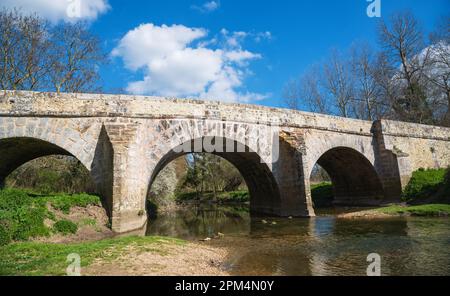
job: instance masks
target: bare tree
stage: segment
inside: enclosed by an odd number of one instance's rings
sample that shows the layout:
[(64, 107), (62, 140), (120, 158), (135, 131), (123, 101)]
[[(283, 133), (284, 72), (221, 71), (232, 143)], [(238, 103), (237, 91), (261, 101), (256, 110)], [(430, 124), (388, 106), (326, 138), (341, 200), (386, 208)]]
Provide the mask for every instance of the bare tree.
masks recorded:
[(348, 64), (337, 50), (333, 50), (328, 60), (324, 66), (324, 74), (323, 87), (331, 97), (338, 111), (338, 115), (345, 117), (350, 117), (352, 112), (351, 107), (354, 98), (353, 87), (353, 81)]
[(102, 53), (99, 40), (88, 30), (85, 24), (79, 23), (72, 24), (63, 23), (53, 27), (46, 21), (35, 15), (24, 15), (19, 11), (2, 9), (0, 13), (0, 85), (2, 89), (23, 90), (49, 90), (71, 92), (99, 91), (98, 76), (98, 67), (106, 61), (106, 55)]
[(391, 21), (389, 25), (384, 22), (380, 22), (379, 33), (380, 43), (384, 51), (384, 56), (388, 59), (390, 66), (394, 69), (392, 78), (397, 88), (401, 89), (393, 99), (391, 103), (397, 111), (399, 111), (398, 115), (400, 120), (412, 121), (422, 123), (432, 123), (432, 112), (427, 99), (423, 83), (423, 73), (425, 65), (428, 63), (429, 55), (429, 50), (423, 51), (425, 45), (422, 30), (413, 15), (409, 13), (400, 13), (392, 16)]
[(34, 90), (44, 86), (43, 82), (43, 78), (48, 72), (47, 64), (44, 59), (47, 55), (50, 42), (47, 38), (48, 23), (34, 15), (26, 16), (22, 15), (16, 10), (10, 11), (0, 10), (0, 42), (1, 46), (0, 57), (0, 85), (2, 89), (13, 89), (11, 90), (23, 89)]
[(289, 108), (298, 110), (304, 108), (313, 112), (324, 113), (329, 113), (331, 112), (329, 103), (327, 102), (320, 84), (321, 69), (319, 67), (315, 66), (306, 71), (299, 79), (292, 79), (284, 86), (283, 94), (287, 107)]
[(375, 55), (369, 45), (365, 44), (356, 44), (351, 48), (350, 57), (351, 71), (354, 78), (354, 90), (353, 107), (356, 119), (357, 118), (368, 120), (376, 120), (381, 118), (384, 116), (389, 105), (382, 99), (382, 90), (376, 80), (376, 60)]
[(103, 63), (106, 59), (106, 55), (102, 53), (100, 46), (100, 40), (86, 29), (86, 24), (82, 23), (76, 23), (74, 24), (65, 24), (59, 25), (53, 29), (52, 34), (51, 61), (49, 65), (51, 69), (49, 76), (51, 84), (58, 93), (62, 91), (67, 92), (85, 92), (98, 91), (99, 88), (98, 83), (99, 78), (98, 71), (98, 65)]
[(450, 17), (444, 17), (440, 22), (435, 32), (430, 35), (431, 45), (428, 49), (429, 53), (429, 58), (425, 67), (424, 75), (428, 84), (428, 96), (432, 98), (435, 106), (434, 110), (441, 124), (446, 126), (450, 126)]
[(285, 105), (294, 109), (306, 109), (311, 111), (370, 120), (386, 118), (428, 124), (438, 124), (450, 126), (450, 17), (443, 18), (435, 32), (426, 41), (421, 26), (411, 13), (395, 13), (388, 22), (381, 22), (378, 29), (381, 52), (374, 52), (368, 45), (359, 43), (343, 54), (335, 49), (322, 65), (306, 72), (298, 79), (289, 81), (284, 88)]
[(296, 110), (300, 110), (301, 109), (302, 99), (302, 93), (301, 86), (298, 79), (291, 79), (284, 85), (283, 90), (283, 96), (285, 105), (290, 109)]

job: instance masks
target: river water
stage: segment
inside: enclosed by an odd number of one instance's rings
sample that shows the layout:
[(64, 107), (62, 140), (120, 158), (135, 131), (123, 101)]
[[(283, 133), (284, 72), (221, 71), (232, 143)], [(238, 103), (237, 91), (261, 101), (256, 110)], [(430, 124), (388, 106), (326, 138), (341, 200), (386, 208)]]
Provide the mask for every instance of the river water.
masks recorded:
[(211, 240), (211, 244), (227, 248), (229, 253), (224, 266), (231, 274), (240, 275), (357, 275), (364, 276), (368, 267), (367, 256), (373, 252), (381, 256), (381, 275), (450, 275), (450, 218), (438, 218), (402, 217), (380, 219), (340, 219), (333, 216), (334, 211), (321, 211), (318, 217), (309, 219), (290, 219), (267, 217), (250, 217), (246, 206), (225, 206), (198, 205), (185, 207), (176, 211), (161, 214), (150, 222), (146, 234), (175, 237), (195, 241), (208, 237), (213, 238), (220, 232), (225, 236)]

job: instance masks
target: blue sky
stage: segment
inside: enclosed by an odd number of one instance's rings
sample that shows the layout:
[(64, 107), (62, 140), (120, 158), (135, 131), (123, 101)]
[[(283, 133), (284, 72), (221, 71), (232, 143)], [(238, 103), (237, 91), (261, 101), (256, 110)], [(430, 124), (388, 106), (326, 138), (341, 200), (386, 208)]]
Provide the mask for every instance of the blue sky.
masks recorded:
[[(272, 106), (282, 106), (282, 89), (285, 82), (291, 78), (297, 77), (312, 64), (319, 62), (328, 54), (331, 48), (347, 49), (355, 40), (366, 41), (375, 46), (377, 45), (376, 27), (379, 19), (367, 17), (366, 8), (370, 3), (365, 0), (326, 0), (318, 1), (280, 0), (276, 1), (262, 0), (224, 0), (213, 2), (204, 0), (190, 1), (186, 0), (144, 1), (94, 0), (109, 6), (90, 19), (92, 31), (99, 35), (107, 52), (116, 51), (110, 64), (101, 69), (104, 91), (111, 92), (136, 90), (164, 95), (158, 91), (184, 96), (183, 91), (187, 91), (186, 96), (196, 96), (198, 91), (186, 84), (198, 82), (195, 79), (180, 81), (181, 85), (168, 85), (167, 81), (156, 81), (160, 77), (183, 77), (183, 71), (199, 72), (215, 65), (213, 61), (209, 64), (201, 63), (203, 59), (216, 57), (221, 51), (220, 64), (221, 70), (227, 78), (225, 79), (203, 77), (199, 74), (198, 79), (205, 81), (203, 96), (207, 97), (211, 95), (220, 96), (220, 91), (229, 91), (229, 101), (239, 101)], [(183, 35), (192, 34), (192, 38), (182, 41), (184, 47), (178, 53), (186, 53), (185, 48), (197, 50), (198, 64), (193, 57), (191, 68), (178, 65), (171, 71), (166, 69), (162, 72), (151, 67), (152, 59), (137, 63), (135, 67), (130, 66), (131, 59), (142, 59), (145, 53), (133, 53), (135, 45), (149, 46), (132, 38), (123, 38), (131, 31), (143, 24), (152, 24), (141, 28), (135, 37), (139, 39), (150, 31), (161, 29), (163, 34), (168, 33), (174, 25), (182, 26), (176, 33)], [(417, 17), (427, 32), (431, 31), (439, 18), (450, 12), (450, 0), (381, 0), (381, 8), (382, 18), (388, 18), (394, 11), (409, 10)], [(244, 38), (239, 37), (237, 45), (231, 46), (229, 42), (234, 36), (234, 32), (246, 33)], [(228, 53), (239, 53), (239, 59), (230, 60)], [(202, 53), (198, 48), (206, 47), (210, 53)], [(160, 50), (151, 45), (148, 50), (152, 52)], [(240, 95), (246, 98), (236, 100)], [(30, 0), (17, 0), (25, 3)], [(166, 63), (167, 68), (174, 64)], [(41, 1), (45, 7), (47, 1)], [(163, 59), (162, 55), (154, 57)], [(11, 0), (0, 0), (5, 3)]]

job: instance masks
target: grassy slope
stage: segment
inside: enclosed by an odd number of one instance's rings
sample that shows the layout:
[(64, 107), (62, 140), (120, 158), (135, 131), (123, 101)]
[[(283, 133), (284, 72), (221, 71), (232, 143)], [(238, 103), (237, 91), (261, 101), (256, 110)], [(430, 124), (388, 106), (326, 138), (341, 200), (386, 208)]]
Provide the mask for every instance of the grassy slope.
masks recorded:
[(23, 190), (11, 189), (0, 190), (0, 245), (6, 244), (12, 241), (22, 241), (30, 238), (49, 235), (53, 232), (58, 232), (58, 229), (51, 229), (45, 225), (44, 220), (49, 219), (56, 221), (54, 213), (48, 210), (47, 206), (49, 203), (52, 207), (65, 213), (69, 213), (70, 208), (77, 206), (86, 207), (89, 205), (100, 205), (100, 201), (99, 197), (85, 194), (69, 195), (39, 195)]
[(395, 215), (400, 214), (404, 214), (416, 216), (450, 216), (450, 205), (446, 204), (426, 204), (428, 205), (410, 206), (401, 206), (395, 205), (387, 207), (376, 209), (376, 211), (386, 214)]
[(414, 172), (413, 173), (411, 178), (403, 193), (403, 200), (412, 204), (435, 203), (450, 203), (450, 173), (449, 169), (429, 169), (427, 170), (421, 169)]
[(65, 275), (67, 267), (69, 263), (66, 261), (69, 254), (75, 253), (80, 255), (82, 268), (89, 265), (96, 259), (99, 258), (106, 260), (112, 260), (118, 257), (123, 252), (126, 247), (133, 246), (140, 248), (144, 251), (152, 251), (157, 252), (162, 245), (183, 245), (185, 242), (181, 240), (168, 238), (156, 237), (123, 237), (79, 244), (49, 244), (33, 242), (29, 242), (13, 243), (6, 246), (0, 247), (0, 275)]

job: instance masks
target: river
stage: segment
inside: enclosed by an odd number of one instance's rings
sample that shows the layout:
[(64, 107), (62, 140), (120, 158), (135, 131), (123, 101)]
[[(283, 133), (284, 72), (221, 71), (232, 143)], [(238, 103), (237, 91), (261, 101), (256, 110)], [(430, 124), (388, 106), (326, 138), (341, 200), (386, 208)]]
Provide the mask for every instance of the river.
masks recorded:
[(450, 218), (403, 217), (368, 219), (340, 219), (333, 215), (334, 211), (325, 210), (320, 212), (318, 217), (309, 219), (300, 218), (296, 219), (265, 217), (251, 217), (246, 206), (224, 206), (198, 205), (184, 207), (178, 210), (162, 214), (149, 222), (147, 234), (175, 237), (195, 241), (209, 237), (213, 238), (222, 232), (223, 237), (210, 240), (211, 244), (225, 247), (230, 251), (224, 266), (231, 274), (240, 275), (357, 275), (364, 276), (368, 265), (367, 256), (372, 253), (378, 253), (381, 259), (381, 275), (450, 275)]

